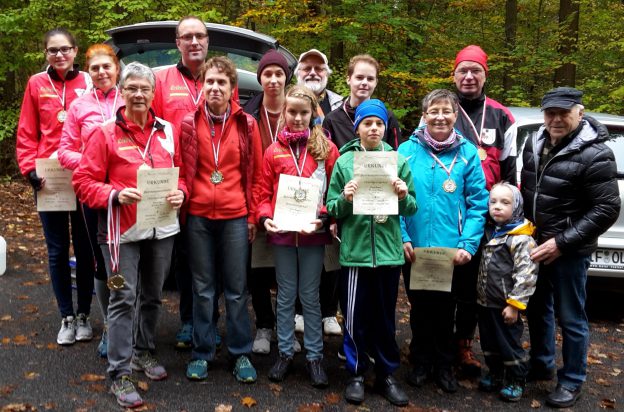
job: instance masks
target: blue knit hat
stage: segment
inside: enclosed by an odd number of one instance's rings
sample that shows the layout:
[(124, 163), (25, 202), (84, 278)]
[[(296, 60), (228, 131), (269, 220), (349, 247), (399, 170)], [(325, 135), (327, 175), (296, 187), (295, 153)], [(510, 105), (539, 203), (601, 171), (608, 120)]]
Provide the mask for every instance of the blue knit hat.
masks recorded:
[(370, 99), (363, 102), (356, 108), (355, 113), (354, 128), (352, 129), (356, 132), (359, 124), (364, 118), (368, 117), (375, 116), (383, 120), (385, 127), (387, 128), (388, 119), (388, 115), (387, 110), (383, 102), (378, 99)]

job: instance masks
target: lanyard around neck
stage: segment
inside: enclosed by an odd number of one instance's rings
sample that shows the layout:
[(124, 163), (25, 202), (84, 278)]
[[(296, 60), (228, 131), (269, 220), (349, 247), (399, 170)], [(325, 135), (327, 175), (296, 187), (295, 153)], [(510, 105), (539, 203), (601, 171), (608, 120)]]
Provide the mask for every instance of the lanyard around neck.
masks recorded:
[(191, 99), (193, 101), (194, 107), (197, 107), (201, 97), (201, 91), (198, 91), (195, 84), (195, 88), (196, 96), (194, 96), (189, 87), (185, 79), (185, 78), (179, 70), (178, 71), (180, 76), (183, 83), (185, 87), (188, 92)]
[[(305, 165), (307, 154), (307, 144), (304, 150), (304, 154), (302, 164), (300, 168), (298, 162), (298, 158), (295, 154), (292, 148), (292, 145), (289, 145), (290, 152), (297, 171), (299, 177), (302, 177), (303, 171)], [(297, 146), (300, 143), (296, 142)]]
[(97, 89), (94, 88), (93, 91), (98, 107), (99, 110), (102, 117), (102, 121), (104, 122), (114, 117), (117, 101), (119, 94), (119, 92), (117, 86), (114, 86), (115, 90), (115, 97), (113, 103), (112, 109), (109, 111), (109, 107), (106, 103), (106, 96), (104, 101), (104, 105), (107, 109), (107, 114), (108, 116), (105, 115), (97, 93)]
[(275, 143), (277, 140), (277, 138), (279, 130), (279, 122), (280, 124), (279, 118), (276, 127), (275, 134), (272, 129), (270, 119), (268, 114), (268, 110), (263, 106), (265, 114), (267, 125), (271, 139), (272, 143)]
[(213, 156), (215, 164), (215, 169), (218, 170), (219, 155), (220, 149), (220, 144), (222, 140), (224, 134), (224, 130), (226, 122), (228, 116), (227, 115), (228, 111), (226, 110), (224, 118), (223, 118), (221, 134), (218, 142), (216, 146), (214, 142), (215, 132), (215, 127), (211, 117), (209, 109), (207, 103), (205, 107), (206, 111), (206, 116), (207, 120), (210, 130), (211, 138), (210, 140), (212, 145), (213, 151)]
[(482, 144), (481, 134), (483, 131), (486, 115), (486, 107), (487, 99), (484, 99), (480, 128), (478, 132), (475, 125), (461, 105), (459, 107), (464, 117), (468, 122), (477, 139), (478, 145), (479, 146), (483, 145)]
[(456, 162), (458, 155), (458, 153), (456, 153), (454, 158), (451, 164), (448, 168), (444, 165), (436, 155), (430, 151), (427, 152), (433, 157), (433, 158), (444, 170), (447, 174), (449, 178), (450, 178), (452, 170)]
[(50, 84), (58, 99), (64, 111), (65, 108), (66, 84), (65, 80), (62, 81), (63, 87), (62, 91), (62, 95), (59, 95), (49, 74), (48, 72), (47, 76), (49, 80)]

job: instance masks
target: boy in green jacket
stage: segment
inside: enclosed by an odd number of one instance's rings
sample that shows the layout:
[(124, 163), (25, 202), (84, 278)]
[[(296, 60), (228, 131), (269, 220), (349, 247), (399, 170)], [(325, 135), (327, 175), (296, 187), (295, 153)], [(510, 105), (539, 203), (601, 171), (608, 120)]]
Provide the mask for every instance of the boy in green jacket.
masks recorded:
[[(376, 387), (391, 403), (400, 406), (408, 405), (408, 397), (391, 374), (399, 367), (400, 361), (399, 349), (395, 339), (395, 312), (401, 266), (404, 262), (399, 221), (398, 215), (353, 215), (353, 196), (358, 188), (358, 183), (353, 177), (353, 165), (354, 153), (360, 151), (391, 151), (392, 147), (382, 141), (388, 117), (385, 105), (377, 99), (370, 99), (360, 104), (355, 113), (354, 130), (359, 137), (346, 144), (340, 151), (341, 155), (335, 165), (328, 191), (326, 204), (329, 214), (338, 219), (341, 231), (340, 261), (342, 268), (340, 283), (341, 289), (341, 307), (345, 320), (344, 349), (347, 360), (347, 369), (352, 375), (345, 390), (345, 398), (349, 403), (361, 403), (364, 399), (364, 374), (369, 365), (368, 353), (375, 359)], [(397, 177), (390, 182), (398, 198), (399, 214), (403, 216), (413, 215), (417, 209), (411, 171), (404, 158), (398, 154)]]

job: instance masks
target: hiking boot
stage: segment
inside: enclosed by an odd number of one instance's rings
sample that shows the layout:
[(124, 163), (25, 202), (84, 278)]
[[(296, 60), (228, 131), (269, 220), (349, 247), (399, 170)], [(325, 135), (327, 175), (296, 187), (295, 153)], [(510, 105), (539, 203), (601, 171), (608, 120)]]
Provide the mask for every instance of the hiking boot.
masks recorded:
[(256, 382), (257, 374), (255, 369), (247, 356), (243, 355), (238, 357), (236, 361), (233, 373), (237, 380), (237, 381), (245, 383), (252, 383)]
[(458, 365), (462, 373), (468, 376), (478, 377), (481, 373), (481, 364), (474, 354), (472, 350), (472, 340), (468, 339), (458, 340)]
[(269, 381), (277, 382), (282, 382), (290, 371), (292, 367), (293, 358), (281, 354), (276, 362), (271, 368), (268, 374)]
[(207, 378), (208, 362), (202, 359), (195, 359), (190, 362), (187, 366), (186, 377), (191, 380), (202, 380)]
[(190, 323), (184, 323), (179, 330), (176, 335), (176, 349), (189, 349), (192, 347), (193, 331), (193, 325)]
[(124, 375), (114, 380), (110, 388), (111, 393), (114, 394), (119, 405), (123, 407), (130, 408), (141, 406), (143, 403), (142, 399), (128, 375)]
[(307, 362), (307, 368), (309, 372), (311, 383), (312, 386), (316, 388), (326, 388), (328, 385), (328, 378), (325, 370), (322, 363), (322, 359), (315, 359)]
[(132, 369), (136, 371), (143, 371), (149, 379), (157, 381), (165, 379), (167, 377), (167, 373), (164, 367), (158, 362), (156, 358), (152, 356), (148, 351), (142, 355), (138, 356), (135, 354), (132, 359), (131, 364)]
[(333, 317), (326, 317), (322, 319), (323, 329), (325, 335), (342, 335), (342, 330), (338, 321), (336, 317), (332, 316)]
[(93, 336), (93, 331), (88, 317), (84, 314), (78, 314), (76, 320), (76, 330), (75, 337), (76, 341), (88, 341), (92, 340)]
[(62, 319), (62, 324), (57, 336), (57, 344), (62, 345), (70, 345), (74, 344), (76, 340), (75, 329), (75, 320), (74, 316), (68, 316)]
[(254, 340), (252, 348), (252, 352), (258, 354), (270, 354), (270, 343), (272, 336), (272, 330), (267, 328), (259, 328), (256, 332), (255, 340)]
[(102, 358), (107, 358), (107, 327), (105, 327), (102, 333), (101, 339), (98, 345), (97, 350), (97, 354)]

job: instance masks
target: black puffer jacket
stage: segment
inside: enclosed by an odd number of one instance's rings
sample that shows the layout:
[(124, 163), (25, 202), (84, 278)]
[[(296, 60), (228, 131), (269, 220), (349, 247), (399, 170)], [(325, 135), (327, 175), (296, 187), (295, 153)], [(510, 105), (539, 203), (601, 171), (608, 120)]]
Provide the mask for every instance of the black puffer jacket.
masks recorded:
[(528, 139), (523, 154), (523, 168), (521, 177), (525, 216), (537, 226), (539, 244), (553, 237), (560, 251), (564, 254), (570, 253), (589, 254), (597, 248), (597, 238), (609, 228), (617, 219), (620, 209), (620, 199), (616, 174), (617, 170), (613, 152), (603, 143), (609, 136), (606, 127), (591, 117), (585, 116), (580, 126), (574, 133), (571, 141), (548, 162), (540, 175), (538, 175), (540, 155), (548, 134), (543, 126)]

